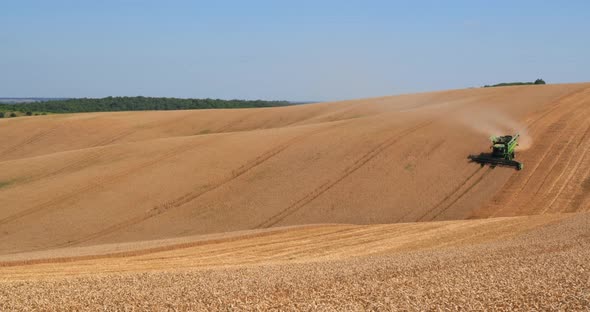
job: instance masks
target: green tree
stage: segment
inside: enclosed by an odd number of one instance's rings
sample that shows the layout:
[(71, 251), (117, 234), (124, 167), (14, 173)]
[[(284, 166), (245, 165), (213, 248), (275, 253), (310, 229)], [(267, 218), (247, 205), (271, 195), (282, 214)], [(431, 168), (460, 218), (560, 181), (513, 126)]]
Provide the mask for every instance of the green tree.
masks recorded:
[(9, 116), (10, 117), (16, 117), (17, 115), (16, 116), (15, 112), (11, 112)]
[(542, 79), (536, 79), (534, 82), (535, 85), (542, 84), (546, 84), (546, 82)]
[(5, 113), (4, 112), (0, 112), (0, 118), (4, 118), (5, 117)]
[(32, 112), (28, 111), (26, 113), (27, 116), (32, 116)]

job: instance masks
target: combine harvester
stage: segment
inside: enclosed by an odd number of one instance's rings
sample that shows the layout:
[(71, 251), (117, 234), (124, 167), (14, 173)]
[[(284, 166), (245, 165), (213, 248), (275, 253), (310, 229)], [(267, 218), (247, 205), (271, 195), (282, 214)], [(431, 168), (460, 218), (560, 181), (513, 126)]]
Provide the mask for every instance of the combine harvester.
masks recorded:
[(471, 155), (468, 157), (471, 161), (479, 163), (482, 166), (489, 163), (492, 167), (499, 166), (507, 166), (514, 167), (518, 170), (523, 169), (523, 164), (517, 161), (513, 160), (515, 156), (515, 149), (518, 144), (519, 133), (514, 135), (496, 136), (489, 137), (493, 144), (491, 145), (492, 153), (490, 154), (482, 153), (478, 155)]

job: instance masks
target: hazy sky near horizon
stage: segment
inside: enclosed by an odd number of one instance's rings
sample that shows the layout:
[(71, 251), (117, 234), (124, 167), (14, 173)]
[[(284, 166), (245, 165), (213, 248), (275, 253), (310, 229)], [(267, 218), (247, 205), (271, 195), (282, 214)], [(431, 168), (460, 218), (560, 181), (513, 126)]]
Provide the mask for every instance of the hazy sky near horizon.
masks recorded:
[(0, 97), (94, 97), (134, 95), (173, 97), (308, 100), (323, 101), (455, 88), (465, 88), (506, 81), (530, 81), (541, 77), (550, 83), (590, 81), (590, 1), (305, 1), (145, 1), (123, 0), (85, 1), (81, 0), (19, 1), (0, 0)]

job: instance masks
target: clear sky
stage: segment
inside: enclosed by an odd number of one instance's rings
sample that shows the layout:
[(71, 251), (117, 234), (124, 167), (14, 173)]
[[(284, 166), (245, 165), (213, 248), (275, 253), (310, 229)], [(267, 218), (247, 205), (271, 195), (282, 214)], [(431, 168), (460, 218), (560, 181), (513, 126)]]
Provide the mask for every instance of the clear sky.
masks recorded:
[(541, 77), (550, 83), (590, 81), (590, 1), (344, 1), (304, 1), (212, 1), (54, 0), (50, 1), (0, 0), (0, 97), (94, 97), (134, 95), (176, 97), (307, 100), (333, 100), (455, 88), (464, 88), (505, 81), (530, 81)]

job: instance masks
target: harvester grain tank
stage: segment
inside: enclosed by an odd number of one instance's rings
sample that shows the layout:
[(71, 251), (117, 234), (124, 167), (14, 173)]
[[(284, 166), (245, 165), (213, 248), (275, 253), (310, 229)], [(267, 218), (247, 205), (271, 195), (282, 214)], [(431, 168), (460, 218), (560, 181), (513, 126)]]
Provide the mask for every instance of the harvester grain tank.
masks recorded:
[(523, 164), (514, 160), (515, 154), (515, 150), (518, 145), (519, 133), (514, 135), (496, 136), (489, 137), (492, 143), (491, 147), (492, 153), (490, 154), (470, 155), (468, 158), (472, 161), (479, 163), (482, 166), (489, 163), (492, 167), (497, 166), (509, 166), (514, 167), (518, 170), (523, 169)]

